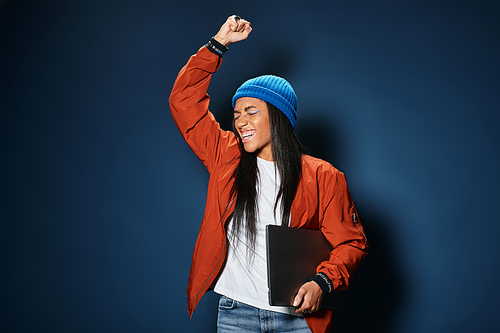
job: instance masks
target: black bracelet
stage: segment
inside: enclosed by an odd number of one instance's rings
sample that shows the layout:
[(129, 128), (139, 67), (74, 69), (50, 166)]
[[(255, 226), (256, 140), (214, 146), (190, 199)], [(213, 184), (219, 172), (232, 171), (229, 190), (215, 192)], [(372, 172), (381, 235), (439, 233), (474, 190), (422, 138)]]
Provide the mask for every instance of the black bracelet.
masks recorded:
[(228, 50), (228, 48), (220, 43), (212, 37), (210, 41), (205, 45), (211, 52), (222, 57), (224, 53)]

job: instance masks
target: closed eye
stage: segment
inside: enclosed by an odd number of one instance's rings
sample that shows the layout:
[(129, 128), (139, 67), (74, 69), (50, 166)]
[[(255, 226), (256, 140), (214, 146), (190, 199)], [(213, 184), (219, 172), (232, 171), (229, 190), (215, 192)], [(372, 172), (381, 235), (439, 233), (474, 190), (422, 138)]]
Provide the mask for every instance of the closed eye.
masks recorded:
[[(252, 108), (256, 108), (254, 106), (250, 106), (246, 108), (245, 107), (245, 112), (249, 115), (254, 115), (261, 111), (259, 110), (255, 110), (249, 111), (248, 109)], [(240, 111), (234, 110), (233, 113), (233, 119), (238, 119), (241, 115)]]

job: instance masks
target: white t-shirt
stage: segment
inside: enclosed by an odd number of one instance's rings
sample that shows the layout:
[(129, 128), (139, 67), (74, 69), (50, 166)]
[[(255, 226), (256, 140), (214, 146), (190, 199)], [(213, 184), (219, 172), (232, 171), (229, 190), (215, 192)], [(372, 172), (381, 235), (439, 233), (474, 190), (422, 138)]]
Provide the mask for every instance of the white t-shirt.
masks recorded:
[[(281, 224), (281, 217), (280, 202), (274, 212), (274, 205), (279, 189), (280, 180), (278, 171), (274, 168), (274, 162), (257, 158), (259, 173), (257, 188), (258, 203), (257, 220), (257, 229), (255, 249), (252, 257), (247, 250), (252, 248), (247, 244), (247, 237), (242, 229), (236, 239), (229, 244), (227, 262), (213, 290), (217, 293), (254, 307), (267, 310), (289, 314), (302, 316), (302, 314), (295, 314), (294, 307), (281, 307), (269, 305), (268, 295), (265, 226), (271, 224)], [(229, 222), (228, 235), (230, 235), (232, 224)]]

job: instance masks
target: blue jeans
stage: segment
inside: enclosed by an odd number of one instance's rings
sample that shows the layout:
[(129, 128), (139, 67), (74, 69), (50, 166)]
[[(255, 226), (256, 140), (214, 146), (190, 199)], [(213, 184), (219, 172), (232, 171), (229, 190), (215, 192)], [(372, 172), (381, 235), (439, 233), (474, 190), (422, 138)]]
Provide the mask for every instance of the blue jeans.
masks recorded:
[(302, 317), (260, 309), (250, 306), (224, 296), (221, 296), (219, 301), (217, 327), (217, 332), (220, 333), (240, 332), (245, 333), (282, 333), (286, 332), (305, 333), (311, 333), (304, 318)]

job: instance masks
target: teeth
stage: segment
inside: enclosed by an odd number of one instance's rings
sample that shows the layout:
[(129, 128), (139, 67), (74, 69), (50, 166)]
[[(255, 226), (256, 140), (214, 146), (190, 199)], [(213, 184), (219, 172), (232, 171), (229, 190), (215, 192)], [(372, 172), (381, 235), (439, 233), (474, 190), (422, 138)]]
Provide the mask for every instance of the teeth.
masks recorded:
[(242, 134), (242, 138), (245, 139), (247, 139), (253, 136), (256, 133), (253, 131), (249, 131), (251, 132), (244, 132), (246, 133)]

